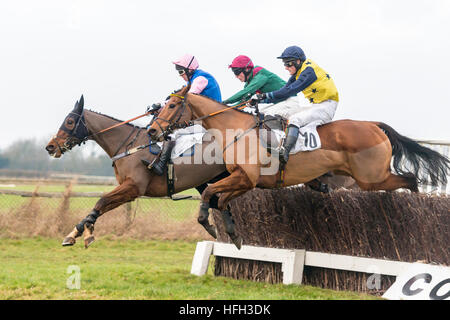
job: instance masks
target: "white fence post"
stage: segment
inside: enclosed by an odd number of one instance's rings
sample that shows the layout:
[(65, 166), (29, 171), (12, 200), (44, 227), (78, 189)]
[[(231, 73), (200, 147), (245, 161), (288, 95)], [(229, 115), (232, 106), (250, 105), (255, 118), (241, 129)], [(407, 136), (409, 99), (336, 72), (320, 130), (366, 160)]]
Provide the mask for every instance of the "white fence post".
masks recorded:
[(198, 242), (196, 248), (192, 264), (191, 270), (191, 274), (199, 276), (206, 274), (208, 268), (209, 262), (210, 257), (212, 253), (214, 243), (211, 241), (201, 241), (203, 242)]
[(282, 264), (283, 280), (283, 284), (301, 284), (302, 282), (304, 265), (305, 261), (305, 256), (306, 250), (291, 250), (290, 254), (286, 257), (284, 262)]

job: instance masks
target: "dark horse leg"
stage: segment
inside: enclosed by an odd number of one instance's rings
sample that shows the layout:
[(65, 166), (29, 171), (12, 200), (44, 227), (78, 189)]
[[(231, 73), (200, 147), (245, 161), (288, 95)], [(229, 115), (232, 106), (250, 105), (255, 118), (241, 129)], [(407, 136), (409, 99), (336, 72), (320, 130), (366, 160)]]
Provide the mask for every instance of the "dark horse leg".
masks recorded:
[[(212, 237), (216, 239), (217, 237), (216, 227), (210, 224), (208, 219), (209, 215), (209, 208), (218, 209), (218, 204), (219, 198), (214, 194), (210, 199), (208, 205), (204, 206), (204, 208), (199, 211), (198, 221)], [(214, 183), (230, 175), (227, 171), (226, 171), (207, 182), (210, 183)], [(205, 183), (196, 187), (197, 190), (201, 195), (208, 186), (209, 185)]]
[(312, 189), (314, 191), (320, 192), (323, 193), (329, 193), (329, 189), (327, 184), (326, 184), (321, 181), (320, 180), (321, 177), (316, 178), (304, 184), (306, 185)]
[[(221, 211), (223, 221), (225, 226), (225, 230), (234, 244), (235, 244), (238, 249), (240, 249), (242, 245), (243, 241), (242, 237), (236, 234), (235, 229), (235, 223), (228, 205), (227, 204), (227, 208)], [(228, 203), (228, 199), (236, 197), (246, 192), (246, 190), (242, 191), (228, 192), (222, 194), (219, 199), (220, 206), (223, 207), (225, 203)]]
[(127, 202), (133, 201), (140, 195), (138, 188), (132, 179), (127, 179), (112, 191), (101, 197), (90, 214), (85, 217), (80, 223), (76, 225), (72, 232), (67, 235), (62, 244), (64, 246), (70, 246), (75, 244), (76, 238), (81, 236), (85, 232), (84, 242), (87, 249), (89, 246), (95, 239), (93, 235), (94, 225), (98, 217), (111, 210)]
[(207, 187), (202, 194), (202, 200), (199, 214), (201, 215), (206, 213), (209, 206), (209, 202), (211, 198), (219, 193), (221, 193), (218, 204), (218, 208), (222, 213), (222, 217), (225, 224), (226, 230), (236, 247), (240, 250), (242, 243), (242, 239), (234, 233), (234, 223), (231, 217), (231, 213), (227, 209), (227, 205), (230, 200), (235, 197), (246, 192), (254, 187), (245, 175), (242, 175), (242, 169), (238, 168), (229, 175), (229, 176)]

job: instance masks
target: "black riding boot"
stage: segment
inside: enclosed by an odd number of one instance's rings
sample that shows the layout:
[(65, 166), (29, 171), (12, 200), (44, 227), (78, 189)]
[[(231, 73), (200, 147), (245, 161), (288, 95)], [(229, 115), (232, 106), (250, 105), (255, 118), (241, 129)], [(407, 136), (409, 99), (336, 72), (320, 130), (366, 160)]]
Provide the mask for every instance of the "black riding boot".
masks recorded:
[(175, 141), (167, 141), (163, 143), (163, 147), (159, 158), (157, 161), (151, 163), (147, 160), (143, 159), (141, 159), (142, 163), (147, 166), (148, 169), (152, 171), (156, 174), (160, 176), (163, 175), (165, 167), (167, 163), (170, 159), (172, 150), (175, 145)]
[(297, 126), (293, 125), (289, 125), (288, 128), (287, 132), (287, 136), (280, 151), (280, 161), (283, 165), (287, 163), (289, 158), (289, 154), (291, 150), (295, 145), (297, 141), (299, 134), (299, 129)]

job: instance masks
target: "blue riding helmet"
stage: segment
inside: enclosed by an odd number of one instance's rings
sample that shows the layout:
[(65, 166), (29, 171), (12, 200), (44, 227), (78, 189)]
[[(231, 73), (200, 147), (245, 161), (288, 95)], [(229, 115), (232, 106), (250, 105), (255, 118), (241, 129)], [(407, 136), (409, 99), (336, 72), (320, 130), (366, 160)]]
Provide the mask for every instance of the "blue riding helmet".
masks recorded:
[(296, 46), (290, 46), (284, 50), (281, 56), (277, 57), (277, 59), (287, 59), (291, 58), (296, 59), (301, 59), (299, 60), (304, 61), (306, 60), (306, 56), (304, 52), (300, 47)]

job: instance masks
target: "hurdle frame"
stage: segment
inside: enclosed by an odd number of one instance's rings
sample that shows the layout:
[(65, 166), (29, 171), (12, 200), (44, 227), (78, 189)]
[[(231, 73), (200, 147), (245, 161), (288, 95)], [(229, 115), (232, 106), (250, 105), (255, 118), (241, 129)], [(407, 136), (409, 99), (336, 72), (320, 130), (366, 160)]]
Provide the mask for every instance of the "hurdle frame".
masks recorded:
[(197, 243), (196, 249), (194, 255), (191, 270), (191, 274), (199, 276), (206, 275), (211, 255), (224, 257), (280, 263), (282, 264), (283, 280), (283, 285), (295, 284), (300, 285), (302, 282), (304, 266), (318, 267), (332, 269), (393, 276), (397, 276), (404, 272), (414, 264), (427, 265), (419, 262), (405, 262), (371, 258), (307, 251), (303, 249), (286, 249), (262, 247), (243, 245), (239, 251), (233, 244), (210, 241), (202, 241)]

